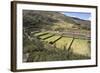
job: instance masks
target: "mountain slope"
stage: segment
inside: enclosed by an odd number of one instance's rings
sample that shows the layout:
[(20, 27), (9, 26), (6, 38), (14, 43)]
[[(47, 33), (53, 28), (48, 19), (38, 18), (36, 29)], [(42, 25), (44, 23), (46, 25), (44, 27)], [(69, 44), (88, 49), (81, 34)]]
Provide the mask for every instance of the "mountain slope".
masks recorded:
[(37, 11), (27, 10), (23, 10), (23, 26), (26, 28), (35, 28), (35, 30), (44, 30), (42, 29), (47, 30), (52, 30), (61, 31), (65, 31), (71, 29), (77, 29), (81, 30), (82, 29), (86, 30), (90, 30), (90, 21), (86, 20), (84, 20), (77, 18), (70, 17), (65, 15), (60, 12), (56, 12), (44, 11)]

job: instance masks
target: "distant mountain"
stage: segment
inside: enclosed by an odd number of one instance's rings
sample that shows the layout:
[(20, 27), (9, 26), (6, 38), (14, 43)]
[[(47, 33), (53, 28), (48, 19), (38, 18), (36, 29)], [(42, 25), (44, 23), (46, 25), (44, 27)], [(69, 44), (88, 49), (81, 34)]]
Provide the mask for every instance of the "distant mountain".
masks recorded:
[(73, 17), (74, 21), (79, 25), (81, 25), (79, 26), (85, 29), (90, 29), (91, 26), (91, 22), (89, 20), (85, 20)]
[(83, 20), (78, 18), (67, 16), (59, 12), (55, 12), (51, 11), (53, 12), (49, 11), (39, 11), (27, 10), (23, 10), (23, 24), (24, 28), (34, 28), (36, 30), (44, 30), (42, 29), (47, 30), (52, 30), (65, 31), (69, 29), (77, 29), (82, 30), (80, 29), (89, 30), (92, 28), (90, 28), (90, 24), (91, 24), (89, 20)]

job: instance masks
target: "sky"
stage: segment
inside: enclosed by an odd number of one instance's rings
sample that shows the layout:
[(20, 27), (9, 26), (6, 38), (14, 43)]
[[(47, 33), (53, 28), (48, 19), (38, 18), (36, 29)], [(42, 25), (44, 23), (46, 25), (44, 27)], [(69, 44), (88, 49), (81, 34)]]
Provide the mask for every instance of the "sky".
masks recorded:
[(90, 20), (91, 18), (91, 13), (78, 12), (62, 12), (62, 14), (73, 17), (75, 17), (86, 20)]

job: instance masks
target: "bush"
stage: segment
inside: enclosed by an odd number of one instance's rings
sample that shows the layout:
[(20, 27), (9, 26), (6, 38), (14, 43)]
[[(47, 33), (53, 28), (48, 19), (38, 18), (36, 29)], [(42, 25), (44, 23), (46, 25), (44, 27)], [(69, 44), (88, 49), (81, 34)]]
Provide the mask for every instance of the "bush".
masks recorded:
[(71, 49), (70, 51), (69, 51), (65, 49), (61, 50), (63, 49), (59, 49), (54, 46), (51, 45), (50, 47), (50, 44), (45, 43), (44, 49), (42, 51), (40, 50), (31, 52), (27, 60), (27, 62), (34, 62), (47, 61), (56, 61), (69, 60), (76, 60), (87, 59), (91, 59), (89, 57), (77, 54), (74, 54)]

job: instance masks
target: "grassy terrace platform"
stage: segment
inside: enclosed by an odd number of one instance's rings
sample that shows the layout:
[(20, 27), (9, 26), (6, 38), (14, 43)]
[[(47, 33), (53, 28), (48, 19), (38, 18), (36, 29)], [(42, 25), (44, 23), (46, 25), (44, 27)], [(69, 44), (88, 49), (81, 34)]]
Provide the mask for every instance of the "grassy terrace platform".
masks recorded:
[[(81, 54), (86, 56), (90, 56), (90, 45), (89, 41), (91, 40), (80, 38), (74, 38), (76, 39), (72, 42), (72, 39), (73, 41), (73, 37), (65, 36), (66, 35), (62, 36), (64, 35), (60, 36), (62, 35), (57, 35), (52, 33), (46, 32), (39, 32), (38, 34), (38, 32), (33, 35), (40, 38), (38, 39), (42, 39), (42, 41), (47, 42), (52, 45), (55, 45), (57, 49), (58, 48), (63, 50), (64, 49), (68, 50), (69, 46), (73, 52), (76, 53)], [(69, 45), (71, 44), (71, 46)], [(73, 42), (71, 43), (73, 44), (70, 43)]]
[(42, 36), (39, 37), (44, 40), (49, 38), (55, 35), (56, 34), (49, 34), (51, 33), (47, 34)]
[(66, 48), (67, 50), (72, 40), (72, 38), (62, 37), (61, 39), (56, 42), (56, 47), (59, 48), (63, 49), (65, 45)]
[(52, 37), (45, 40), (44, 41), (50, 42), (54, 41), (60, 37), (62, 36), (58, 35), (60, 36), (56, 36), (56, 35)]
[(74, 53), (82, 54), (83, 55), (90, 56), (91, 52), (90, 54), (91, 49), (90, 51), (90, 45), (89, 44), (91, 43), (87, 42), (90, 40), (77, 39), (75, 39), (71, 47)]
[(40, 33), (35, 33), (34, 36), (41, 36), (49, 33), (47, 32), (38, 32)]

